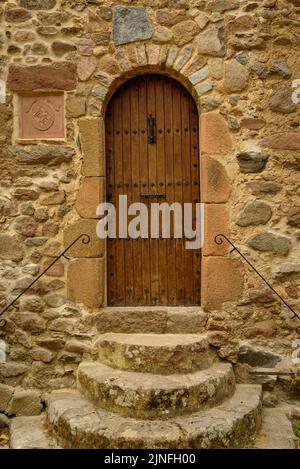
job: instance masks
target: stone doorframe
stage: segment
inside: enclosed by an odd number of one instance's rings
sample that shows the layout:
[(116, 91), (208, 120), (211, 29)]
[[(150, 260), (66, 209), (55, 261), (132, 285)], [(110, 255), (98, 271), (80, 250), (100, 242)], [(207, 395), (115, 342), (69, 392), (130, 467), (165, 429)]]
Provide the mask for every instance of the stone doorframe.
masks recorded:
[(228, 256), (229, 252), (227, 244), (218, 245), (213, 241), (219, 232), (229, 236), (229, 213), (228, 204), (231, 192), (231, 182), (224, 165), (218, 158), (233, 152), (233, 146), (227, 123), (219, 112), (211, 112), (201, 113), (200, 98), (197, 93), (197, 87), (192, 84), (189, 78), (173, 69), (162, 71), (159, 67), (149, 66), (133, 70), (118, 78), (111, 84), (104, 98), (101, 116), (81, 118), (78, 123), (83, 160), (81, 169), (82, 179), (75, 206), (81, 219), (65, 230), (64, 237), (66, 245), (82, 232), (91, 236), (91, 244), (74, 247), (71, 253), (73, 258), (69, 264), (67, 279), (67, 294), (69, 300), (85, 304), (88, 308), (97, 309), (106, 305), (106, 243), (96, 237), (96, 223), (94, 207), (105, 200), (105, 116), (107, 104), (119, 86), (135, 76), (147, 73), (163, 74), (178, 81), (187, 89), (194, 99), (199, 113), (201, 200), (205, 205), (205, 241), (202, 253), (202, 271), (201, 276), (202, 308), (206, 310), (218, 310), (224, 302), (238, 300), (243, 290), (243, 273), (240, 261)]

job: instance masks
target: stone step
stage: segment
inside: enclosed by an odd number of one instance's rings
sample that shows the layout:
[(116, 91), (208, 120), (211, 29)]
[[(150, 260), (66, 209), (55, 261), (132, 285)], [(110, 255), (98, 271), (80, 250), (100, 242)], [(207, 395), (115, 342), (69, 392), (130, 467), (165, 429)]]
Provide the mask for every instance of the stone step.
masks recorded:
[(49, 422), (58, 441), (65, 448), (100, 449), (135, 449), (144, 448), (171, 449), (182, 448), (186, 449), (233, 448), (242, 448), (250, 445), (260, 427), (261, 415), (261, 387), (257, 385), (237, 385), (235, 395), (221, 405), (212, 409), (202, 410), (187, 417), (173, 418), (166, 420), (142, 420), (125, 417), (100, 409), (81, 397), (79, 393), (73, 390), (56, 391), (52, 392), (48, 400), (48, 416)]
[(99, 351), (99, 360), (103, 363), (112, 367), (127, 370), (156, 373), (160, 374), (181, 373), (185, 373), (207, 368), (217, 361), (217, 356), (211, 351), (207, 337), (205, 335), (177, 334), (126, 334), (108, 333), (101, 336), (98, 341)]
[(182, 415), (190, 412), (194, 412), (204, 407), (209, 407), (222, 401), (233, 394), (235, 387), (235, 379), (231, 363), (219, 363), (212, 365), (209, 369), (187, 374), (161, 375), (118, 370), (96, 362), (84, 362), (79, 365), (77, 374), (78, 386), (83, 393), (104, 409), (123, 415), (140, 418), (167, 418), (174, 415)]
[(144, 307), (134, 306), (136, 307), (107, 307), (93, 315), (91, 320), (97, 327), (100, 335), (108, 332), (125, 333), (135, 333), (174, 334), (178, 333), (187, 334), (195, 334), (205, 332), (205, 326), (209, 315), (203, 311), (200, 307)]
[(295, 449), (296, 445), (295, 442), (296, 438), (292, 429), (292, 426), (286, 415), (286, 408), (283, 407), (269, 408), (264, 407), (262, 413), (262, 426), (255, 443), (255, 449)]
[(53, 437), (49, 432), (49, 429), (46, 425), (45, 413), (39, 416), (23, 417), (16, 417), (10, 421), (10, 449), (60, 449)]

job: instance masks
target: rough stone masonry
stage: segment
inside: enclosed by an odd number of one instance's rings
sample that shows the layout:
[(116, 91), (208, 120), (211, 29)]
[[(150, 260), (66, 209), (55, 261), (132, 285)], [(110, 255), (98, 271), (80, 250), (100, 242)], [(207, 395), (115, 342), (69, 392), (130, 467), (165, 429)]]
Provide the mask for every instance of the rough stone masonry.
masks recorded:
[[(203, 312), (201, 327), (208, 332), (209, 339), (221, 358), (234, 363), (238, 374), (244, 365), (259, 366), (263, 359), (269, 364), (292, 355), (292, 341), (297, 338), (296, 328), (299, 324), (257, 277), (223, 246), (216, 246), (212, 239), (221, 231), (234, 241), (291, 306), (300, 311), (300, 121), (299, 106), (292, 101), (293, 80), (300, 79), (300, 2), (295, 0), (123, 0), (12, 0), (0, 3), (0, 308), (4, 307), (45, 269), (63, 249), (83, 231), (91, 235), (91, 243), (87, 246), (76, 245), (70, 252), (71, 261), (60, 260), (6, 315), (7, 323), (0, 333), (7, 345), (7, 361), (0, 364), (0, 410), (7, 415), (34, 415), (41, 411), (44, 394), (47, 390), (74, 386), (77, 367), (83, 359), (95, 357), (96, 324), (105, 302), (105, 246), (95, 235), (96, 221), (92, 207), (104, 200), (105, 164), (103, 123), (106, 104), (118, 86), (132, 76), (149, 71), (166, 74), (180, 81), (193, 96), (199, 109), (201, 126), (202, 200), (207, 206), (207, 243), (203, 252)], [(23, 96), (63, 96), (62, 103), (55, 108), (65, 126), (56, 129), (55, 137), (25, 139), (20, 131), (20, 103)], [(42, 136), (52, 119), (46, 112), (35, 126)], [(269, 388), (275, 387), (276, 377), (266, 381)], [(109, 330), (110, 317), (105, 315), (105, 327)], [(160, 324), (164, 324), (165, 317), (159, 317)]]

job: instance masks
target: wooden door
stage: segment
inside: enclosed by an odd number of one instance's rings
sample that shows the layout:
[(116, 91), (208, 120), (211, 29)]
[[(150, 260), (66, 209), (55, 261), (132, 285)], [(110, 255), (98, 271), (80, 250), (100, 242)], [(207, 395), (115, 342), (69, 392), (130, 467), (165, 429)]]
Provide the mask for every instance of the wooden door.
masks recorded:
[[(164, 76), (149, 74), (132, 79), (119, 88), (109, 103), (106, 115), (106, 145), (107, 201), (112, 202), (118, 210), (119, 195), (128, 195), (128, 205), (134, 202), (142, 202), (150, 206), (151, 202), (168, 202), (193, 203), (200, 202), (198, 113), (194, 101), (187, 91), (176, 81)], [(121, 306), (144, 305), (200, 305), (201, 255), (200, 250), (186, 250), (185, 245), (186, 239), (174, 239), (109, 239), (107, 245), (107, 291), (108, 305)], [(148, 198), (157, 193), (157, 198)]]

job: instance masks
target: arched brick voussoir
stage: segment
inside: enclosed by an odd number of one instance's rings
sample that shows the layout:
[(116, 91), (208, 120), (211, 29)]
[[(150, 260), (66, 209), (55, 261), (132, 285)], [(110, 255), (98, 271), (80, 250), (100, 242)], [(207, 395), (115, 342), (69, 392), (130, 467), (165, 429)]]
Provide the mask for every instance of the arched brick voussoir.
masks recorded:
[(182, 47), (178, 47), (170, 42), (162, 44), (137, 42), (137, 43), (117, 47), (115, 54), (108, 61), (108, 56), (103, 57), (95, 61), (92, 57), (88, 74), (86, 74), (88, 59), (84, 58), (83, 68), (79, 62), (79, 81), (86, 81), (91, 75), (97, 79), (97, 84), (92, 91), (93, 96), (103, 101), (102, 112), (103, 116), (105, 113), (107, 104), (118, 88), (129, 79), (145, 73), (156, 73), (171, 77), (181, 83), (189, 92), (195, 100), (199, 110), (199, 97), (213, 89), (214, 84), (209, 78), (209, 70), (206, 64), (206, 59), (198, 54), (193, 43), (186, 44)]

